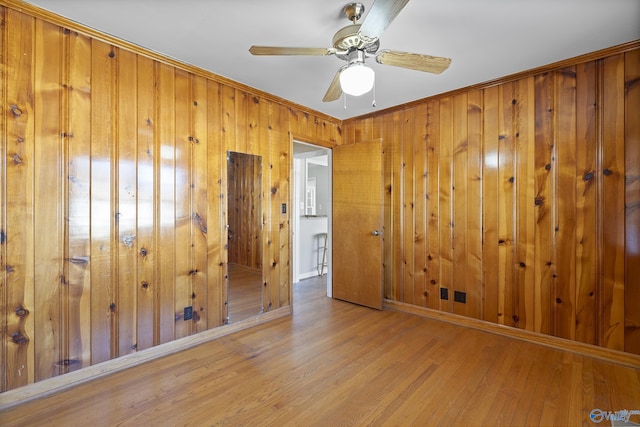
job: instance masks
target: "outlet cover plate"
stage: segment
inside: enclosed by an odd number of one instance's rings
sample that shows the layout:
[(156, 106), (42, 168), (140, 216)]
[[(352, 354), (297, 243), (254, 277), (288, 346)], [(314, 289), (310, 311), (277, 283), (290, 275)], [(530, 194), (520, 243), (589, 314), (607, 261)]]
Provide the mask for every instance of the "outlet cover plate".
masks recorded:
[(466, 304), (466, 293), (464, 292), (458, 291), (454, 291), (454, 301), (457, 302), (461, 303)]

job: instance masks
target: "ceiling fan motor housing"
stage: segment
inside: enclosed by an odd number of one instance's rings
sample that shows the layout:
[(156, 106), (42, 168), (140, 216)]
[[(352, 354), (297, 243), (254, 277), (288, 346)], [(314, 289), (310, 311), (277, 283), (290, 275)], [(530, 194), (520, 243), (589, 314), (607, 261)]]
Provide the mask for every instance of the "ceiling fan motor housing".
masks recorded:
[(341, 29), (333, 36), (333, 46), (336, 50), (336, 56), (344, 60), (349, 60), (349, 52), (353, 50), (360, 50), (372, 55), (376, 53), (379, 47), (379, 41), (377, 40), (371, 44), (360, 35), (360, 29), (361, 25), (357, 24), (352, 24)]
[(354, 49), (349, 52), (347, 56), (347, 59), (349, 63), (349, 66), (356, 64), (364, 64), (365, 60), (365, 54), (362, 50)]
[(361, 25), (357, 24), (353, 24), (345, 27), (341, 29), (334, 35), (333, 40), (333, 47), (339, 50), (348, 50), (354, 48), (362, 48), (363, 41), (359, 34), (359, 32)]

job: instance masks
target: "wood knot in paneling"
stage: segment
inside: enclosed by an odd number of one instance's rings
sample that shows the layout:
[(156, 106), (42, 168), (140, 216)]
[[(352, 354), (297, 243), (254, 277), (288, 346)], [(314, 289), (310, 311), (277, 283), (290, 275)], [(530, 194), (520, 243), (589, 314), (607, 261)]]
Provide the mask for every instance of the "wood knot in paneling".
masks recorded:
[(74, 366), (80, 364), (80, 361), (77, 359), (63, 359), (57, 362), (58, 367), (59, 366), (65, 366), (69, 367), (70, 366)]
[(24, 345), (28, 343), (29, 341), (27, 337), (23, 334), (18, 332), (12, 334), (11, 341), (15, 344), (20, 345)]
[(87, 256), (77, 256), (79, 257), (67, 258), (66, 261), (72, 264), (79, 265), (85, 265), (89, 263), (89, 257)]
[(206, 222), (198, 213), (194, 213), (193, 218), (194, 222), (198, 228), (203, 234), (207, 234), (207, 226)]
[(22, 111), (16, 104), (10, 106), (10, 109), (14, 117), (18, 118), (19, 117), (22, 115)]
[(625, 82), (625, 91), (627, 92), (634, 86), (640, 82), (640, 77), (632, 79), (630, 79)]
[(18, 307), (15, 312), (17, 316), (23, 318), (27, 316), (28, 316), (29, 312), (26, 308), (22, 307)]

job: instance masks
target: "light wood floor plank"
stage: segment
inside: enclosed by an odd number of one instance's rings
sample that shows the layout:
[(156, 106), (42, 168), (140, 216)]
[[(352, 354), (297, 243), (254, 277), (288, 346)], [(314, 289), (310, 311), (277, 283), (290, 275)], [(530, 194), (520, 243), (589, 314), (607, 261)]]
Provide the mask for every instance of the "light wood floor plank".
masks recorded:
[(294, 314), (97, 380), (85, 383), (53, 395), (10, 408), (0, 415), (0, 424), (7, 426), (32, 425), (70, 426), (80, 424), (98, 426), (180, 425), (325, 426), (350, 425), (488, 425), (590, 425), (589, 412), (595, 408), (606, 410), (640, 409), (640, 370), (581, 355), (431, 319), (391, 310), (377, 311), (324, 297), (324, 279), (311, 279), (296, 285)]

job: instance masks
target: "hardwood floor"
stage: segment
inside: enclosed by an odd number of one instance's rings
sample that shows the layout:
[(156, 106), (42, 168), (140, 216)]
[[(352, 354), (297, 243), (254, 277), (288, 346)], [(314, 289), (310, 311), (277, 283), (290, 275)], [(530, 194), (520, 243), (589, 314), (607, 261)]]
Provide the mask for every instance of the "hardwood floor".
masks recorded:
[[(41, 399), (11, 408), (0, 415), (1, 425), (109, 426), (164, 425), (275, 425), (309, 426), (370, 425), (504, 425), (515, 426), (554, 425), (558, 426), (597, 425), (589, 421), (590, 411), (596, 408), (608, 411), (640, 409), (640, 369), (634, 369), (493, 334), (394, 311), (378, 311), (326, 298), (324, 280), (314, 278), (296, 284), (294, 291), (294, 314), (202, 345)], [(640, 414), (630, 420), (640, 422)]]

